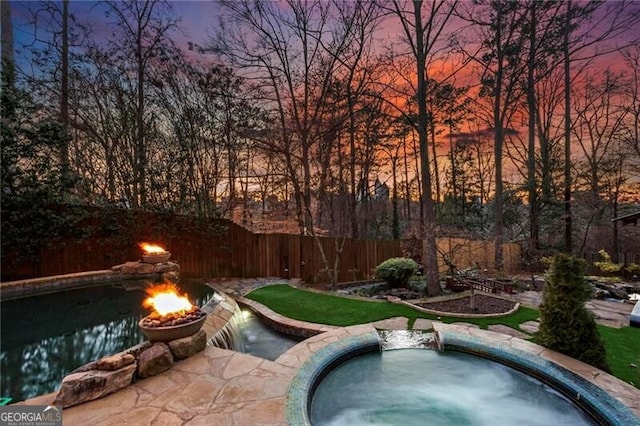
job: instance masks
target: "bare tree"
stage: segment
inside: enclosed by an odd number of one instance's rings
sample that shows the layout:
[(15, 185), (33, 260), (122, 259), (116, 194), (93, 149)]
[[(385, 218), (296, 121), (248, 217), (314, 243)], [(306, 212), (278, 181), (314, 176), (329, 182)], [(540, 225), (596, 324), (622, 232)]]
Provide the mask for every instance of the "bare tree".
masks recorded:
[(505, 129), (523, 92), (520, 82), (521, 75), (525, 73), (526, 68), (518, 58), (523, 51), (526, 37), (522, 30), (526, 19), (526, 10), (523, 4), (516, 2), (489, 2), (481, 2), (484, 6), (484, 10), (475, 7), (461, 11), (461, 18), (473, 25), (474, 31), (478, 31), (482, 45), (478, 48), (477, 52), (464, 50), (463, 53), (473, 59), (477, 65), (482, 87), (479, 95), (488, 98), (491, 104), (491, 122), (494, 135), (495, 187), (494, 215), (495, 267), (502, 270), (503, 262), (504, 220), (503, 215), (503, 148), (505, 140)]
[[(345, 76), (348, 103), (353, 114), (359, 82), (369, 78), (359, 64), (359, 58), (364, 54), (375, 15), (366, 1), (347, 5), (318, 1), (306, 2), (291, 0), (282, 5), (265, 2), (235, 1), (223, 0), (221, 26), (211, 49), (238, 69), (255, 85), (255, 99), (273, 112), (273, 123), (266, 135), (255, 140), (264, 148), (280, 155), (293, 187), (301, 233), (316, 236), (314, 214), (313, 160), (321, 141), (329, 142), (324, 132), (334, 104), (329, 102), (337, 75)], [(331, 280), (335, 280), (336, 264), (330, 266), (324, 250), (318, 239), (318, 248)], [(338, 245), (335, 249), (337, 259), (342, 249)]]
[[(565, 228), (565, 252), (573, 252), (572, 231), (573, 214), (571, 209), (572, 189), (571, 164), (571, 98), (572, 64), (588, 61), (596, 57), (606, 55), (628, 46), (638, 45), (638, 34), (632, 30), (640, 23), (640, 8), (633, 1), (605, 2), (589, 2), (585, 4), (575, 4), (570, 0), (566, 2), (565, 23), (563, 33), (563, 55), (562, 59), (564, 71), (565, 95), (564, 110), (565, 114), (564, 145), (564, 206)], [(612, 39), (619, 42), (600, 48), (593, 48)]]
[[(247, 145), (242, 134), (251, 132), (260, 115), (243, 96), (243, 81), (235, 76), (229, 68), (219, 65), (195, 63), (184, 63), (179, 67), (174, 68), (174, 72), (164, 77), (164, 83), (154, 91), (162, 108), (161, 112), (166, 122), (171, 123), (169, 133), (175, 142), (168, 145), (166, 150), (173, 159), (167, 159), (169, 164), (179, 166), (174, 175), (179, 180), (177, 197), (181, 207), (205, 217), (219, 216), (231, 217), (232, 210), (240, 195), (235, 186), (240, 179), (241, 168), (250, 156), (242, 147)], [(167, 181), (166, 192), (172, 188)]]
[(0, 5), (1, 27), (1, 46), (2, 76), (3, 118), (7, 112), (7, 108), (11, 109), (10, 104), (6, 98), (10, 93), (14, 91), (15, 77), (15, 65), (14, 52), (13, 27), (11, 17), (11, 7), (9, 3), (4, 3)]
[(595, 195), (599, 193), (601, 180), (607, 171), (602, 167), (610, 154), (613, 146), (619, 142), (619, 134), (623, 129), (628, 110), (624, 104), (622, 97), (621, 76), (610, 71), (606, 70), (600, 80), (590, 76), (585, 83), (584, 91), (580, 89), (580, 95), (575, 97), (574, 108), (576, 119), (573, 125), (573, 134), (582, 152), (585, 167), (582, 179), (588, 189)]
[(571, 60), (570, 43), (573, 21), (573, 14), (572, 1), (568, 0), (566, 4), (566, 14), (563, 42), (563, 50), (564, 90), (564, 211), (565, 225), (564, 229), (565, 241), (565, 251), (570, 254), (573, 252), (573, 245), (572, 228), (573, 220), (572, 216), (571, 173), (571, 98), (570, 93), (571, 73)]
[[(549, 73), (545, 66), (549, 59), (557, 50), (559, 43), (557, 38), (559, 22), (556, 18), (559, 8), (550, 3), (530, 2), (528, 14), (528, 34), (527, 79), (526, 84), (528, 125), (527, 158), (527, 179), (529, 211), (529, 254), (534, 256), (539, 247), (540, 229), (539, 221), (540, 205), (536, 172), (536, 133), (538, 120), (537, 113), (538, 109), (537, 105), (536, 84), (539, 79)], [(542, 173), (543, 191), (548, 192), (548, 149), (543, 149), (543, 139), (540, 139), (540, 150), (542, 154)]]
[(42, 113), (61, 124), (63, 136), (58, 147), (58, 159), (69, 184), (71, 184), (69, 177), (72, 166), (70, 158), (71, 132), (70, 102), (72, 97), (70, 80), (78, 65), (78, 53), (72, 53), (72, 49), (78, 50), (82, 48), (90, 32), (89, 28), (82, 24), (71, 14), (69, 0), (64, 0), (60, 2), (48, 1), (32, 2), (22, 6), (28, 15), (29, 36), (21, 38), (24, 50), (29, 52), (30, 63), (22, 63), (21, 72), (24, 80), (34, 92), (39, 92), (38, 100), (43, 107)]
[[(130, 103), (125, 89), (121, 85), (123, 70), (109, 61), (109, 57), (102, 50), (89, 48), (84, 58), (85, 64), (92, 68), (93, 72), (82, 75), (76, 83), (77, 90), (85, 95), (74, 101), (74, 127), (81, 130), (82, 134), (76, 136), (74, 143), (76, 147), (77, 155), (87, 155), (80, 161), (76, 161), (75, 169), (77, 173), (83, 176), (93, 175), (91, 192), (98, 195), (104, 201), (128, 203), (133, 197), (132, 187), (133, 161), (128, 155), (130, 138), (132, 131)], [(98, 169), (102, 173), (95, 173)]]
[[(424, 4), (421, 0), (414, 0), (410, 9), (407, 2), (394, 1), (389, 9), (400, 21), (405, 41), (409, 48), (411, 58), (415, 60), (417, 83), (415, 87), (415, 94), (418, 110), (414, 120), (409, 121), (417, 130), (420, 156), (420, 162), (422, 218), (422, 233), (424, 238), (423, 259), (425, 270), (426, 287), (427, 295), (437, 295), (441, 291), (439, 282), (437, 262), (436, 229), (436, 221), (435, 204), (433, 199), (430, 166), (428, 133), (429, 119), (427, 105), (428, 64), (442, 47), (446, 26), (454, 12), (457, 2), (440, 1), (428, 2)], [(423, 19), (423, 6), (426, 11)]]
[[(583, 89), (575, 88), (580, 91), (580, 96), (573, 96), (574, 100), (573, 104), (575, 117), (572, 125), (573, 135), (580, 148), (579, 155), (576, 159), (577, 167), (576, 185), (584, 191), (590, 207), (587, 220), (588, 225), (584, 230), (581, 249), (584, 249), (592, 225), (600, 225), (608, 206), (616, 214), (625, 178), (622, 172), (626, 164), (626, 147), (624, 143), (625, 125), (629, 112), (627, 101), (623, 88), (626, 82), (621, 74), (606, 70), (601, 78), (588, 77)], [(617, 245), (617, 237), (614, 230), (614, 245)]]
[(151, 61), (161, 56), (170, 42), (169, 34), (176, 29), (179, 21), (172, 14), (172, 5), (166, 1), (159, 1), (146, 0), (140, 1), (107, 2), (109, 9), (108, 16), (115, 15), (115, 25), (120, 29), (120, 38), (112, 41), (114, 48), (111, 52), (120, 60), (126, 61), (133, 57), (132, 70), (135, 74), (135, 138), (135, 182), (132, 202), (137, 206), (145, 206), (147, 202), (147, 158), (148, 152), (146, 132), (146, 127), (148, 122), (145, 93), (146, 83), (149, 77)]
[(626, 142), (629, 154), (630, 169), (629, 172), (635, 176), (640, 177), (640, 47), (636, 46), (627, 49), (622, 52), (628, 71), (626, 82), (623, 87), (623, 92), (626, 98), (626, 103), (628, 111), (628, 119), (625, 124)]
[[(272, 136), (269, 142), (272, 148), (283, 156), (294, 187), (301, 230), (310, 229), (310, 217), (304, 210), (311, 202), (311, 184), (310, 155), (314, 140), (312, 132), (313, 126), (323, 111), (320, 99), (329, 91), (330, 75), (323, 68), (332, 64), (325, 64), (322, 54), (321, 37), (327, 37), (328, 10), (326, 5), (319, 2), (307, 5), (297, 2), (289, 2), (286, 9), (267, 3), (242, 2), (222, 2), (223, 18), (220, 31), (212, 49), (251, 77), (259, 89), (265, 104), (273, 108), (278, 120), (271, 133), (279, 139), (277, 146)], [(318, 80), (313, 77), (316, 70), (325, 77)], [(317, 88), (311, 84), (320, 84)]]
[(69, 0), (62, 0), (61, 27), (61, 36), (62, 40), (61, 53), (61, 77), (60, 100), (60, 118), (63, 125), (66, 136), (61, 150), (61, 161), (62, 165), (65, 169), (69, 167), (69, 144), (68, 142), (70, 122), (69, 117), (69, 27)]
[(335, 2), (340, 17), (339, 21), (345, 34), (350, 34), (351, 41), (343, 53), (336, 57), (342, 69), (344, 93), (346, 97), (347, 121), (346, 130), (349, 141), (349, 170), (350, 180), (349, 185), (351, 189), (349, 210), (351, 222), (351, 238), (359, 238), (357, 211), (358, 197), (356, 188), (362, 184), (356, 185), (356, 165), (359, 160), (357, 155), (356, 142), (358, 137), (357, 128), (358, 109), (365, 109), (358, 105), (369, 90), (372, 82), (375, 77), (375, 58), (372, 52), (374, 30), (380, 18), (380, 7), (374, 2), (358, 2), (351, 3), (347, 2)]

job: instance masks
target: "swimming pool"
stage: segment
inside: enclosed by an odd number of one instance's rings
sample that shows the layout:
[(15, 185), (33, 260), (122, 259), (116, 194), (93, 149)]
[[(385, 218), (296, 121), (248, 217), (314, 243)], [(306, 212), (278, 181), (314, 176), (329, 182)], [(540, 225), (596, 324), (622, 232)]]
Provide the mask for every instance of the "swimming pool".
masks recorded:
[[(0, 308), (1, 321), (0, 374), (0, 397), (11, 397), (14, 402), (55, 391), (66, 374), (87, 363), (124, 350), (146, 340), (137, 324), (138, 320), (149, 313), (142, 305), (145, 283), (128, 281), (125, 285), (121, 284), (102, 285), (2, 302)], [(179, 287), (190, 296), (196, 305), (203, 306), (214, 294), (213, 289), (201, 282), (185, 280), (179, 283)]]

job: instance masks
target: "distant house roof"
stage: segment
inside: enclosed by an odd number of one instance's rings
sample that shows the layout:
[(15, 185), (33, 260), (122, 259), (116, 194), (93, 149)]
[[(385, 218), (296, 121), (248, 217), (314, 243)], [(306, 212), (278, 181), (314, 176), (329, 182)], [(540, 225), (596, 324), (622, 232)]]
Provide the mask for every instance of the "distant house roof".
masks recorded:
[(622, 224), (625, 225), (630, 224), (637, 225), (639, 220), (640, 220), (640, 210), (637, 211), (623, 216), (622, 216), (612, 219), (612, 222), (618, 221), (622, 221)]

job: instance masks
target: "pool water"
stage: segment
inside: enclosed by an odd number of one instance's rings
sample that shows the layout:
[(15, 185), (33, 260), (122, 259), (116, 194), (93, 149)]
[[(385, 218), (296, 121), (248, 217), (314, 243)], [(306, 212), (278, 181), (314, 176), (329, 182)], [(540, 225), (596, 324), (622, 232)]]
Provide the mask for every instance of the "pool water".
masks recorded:
[[(141, 306), (145, 296), (144, 283), (136, 285), (127, 282), (126, 287), (115, 285), (92, 287), (2, 302), (0, 306), (0, 397), (10, 397), (14, 402), (55, 391), (66, 374), (87, 363), (124, 350), (145, 340), (137, 324), (140, 319), (150, 312)], [(213, 289), (199, 282), (182, 280), (177, 286), (189, 295), (192, 303), (202, 307), (213, 295)]]
[(422, 425), (490, 426), (515, 425), (521, 426), (546, 425), (594, 425), (593, 421), (566, 398), (538, 380), (498, 363), (471, 355), (453, 352), (442, 352), (425, 349), (401, 349), (363, 354), (348, 360), (331, 371), (319, 384), (313, 396), (310, 411), (310, 418), (313, 425)]
[(240, 336), (242, 341), (235, 349), (242, 352), (273, 361), (289, 349), (304, 339), (304, 338), (281, 333), (270, 328), (262, 323), (256, 315), (248, 310), (241, 310), (242, 320), (238, 325)]

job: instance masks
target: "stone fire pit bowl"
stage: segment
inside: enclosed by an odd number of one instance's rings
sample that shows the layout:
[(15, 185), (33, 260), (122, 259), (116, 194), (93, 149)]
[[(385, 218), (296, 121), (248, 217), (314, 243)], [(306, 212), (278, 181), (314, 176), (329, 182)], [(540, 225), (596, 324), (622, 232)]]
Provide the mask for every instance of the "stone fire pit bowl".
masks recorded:
[(196, 320), (173, 326), (150, 327), (143, 325), (144, 318), (139, 321), (138, 325), (147, 339), (153, 342), (166, 342), (193, 335), (201, 329), (206, 319), (206, 315)]
[(152, 264), (162, 263), (168, 261), (171, 256), (171, 253), (167, 251), (168, 252), (158, 253), (146, 253), (142, 255), (142, 262)]

